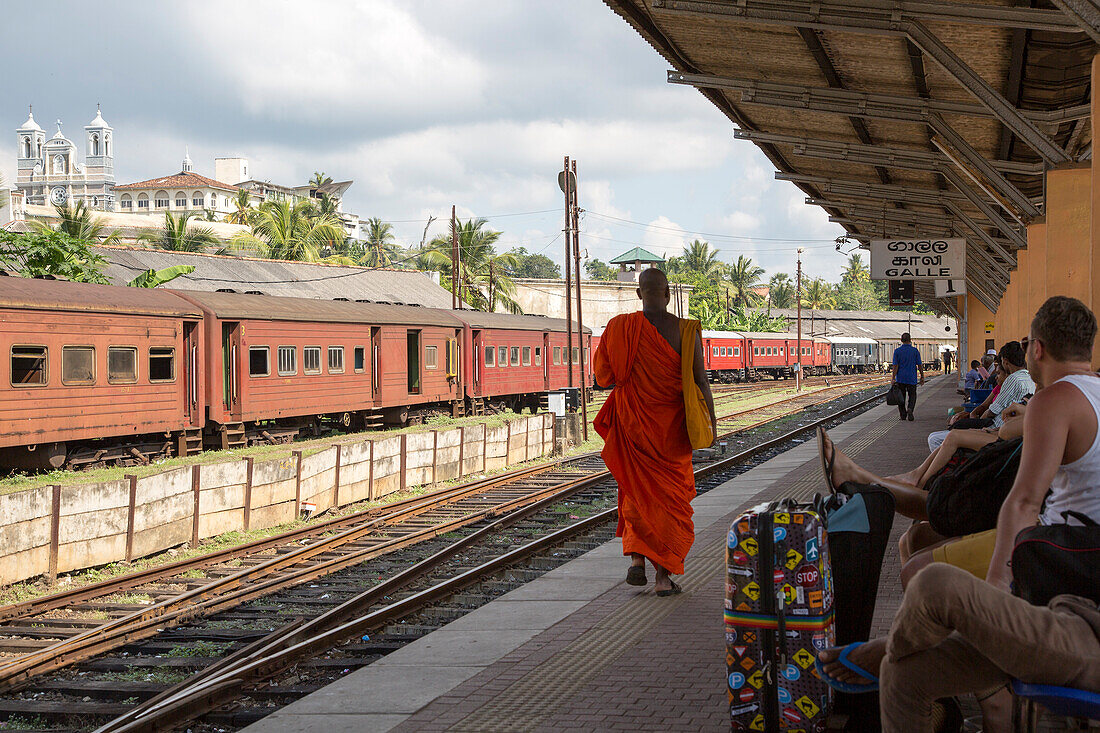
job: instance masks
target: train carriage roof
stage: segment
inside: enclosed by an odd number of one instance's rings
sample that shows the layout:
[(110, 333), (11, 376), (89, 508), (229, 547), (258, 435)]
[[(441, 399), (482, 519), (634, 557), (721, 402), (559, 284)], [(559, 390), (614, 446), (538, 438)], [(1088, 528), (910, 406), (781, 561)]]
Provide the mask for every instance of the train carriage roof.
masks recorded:
[(158, 289), (129, 287), (16, 277), (2, 277), (0, 281), (0, 308), (83, 312), (184, 317), (201, 317), (202, 311), (191, 303), (168, 291)]
[(327, 323), (356, 323), (390, 325), (416, 325), (460, 328), (462, 323), (447, 310), (411, 306), (306, 298), (293, 298), (218, 292), (174, 291), (180, 296), (209, 310), (222, 320), (303, 321)]
[[(451, 311), (451, 313), (458, 319), (468, 324), (473, 328), (480, 328), (497, 329), (563, 332), (567, 331), (567, 323), (565, 319), (561, 319), (535, 315), (519, 315), (504, 313), (492, 313), (469, 310)], [(591, 328), (585, 327), (585, 333), (591, 333)]]
[(738, 332), (730, 331), (703, 330), (701, 333), (703, 338), (742, 338), (744, 334)]
[(822, 337), (823, 340), (833, 344), (872, 344), (879, 343), (874, 339), (864, 337), (842, 336), (830, 336), (828, 337)]
[[(797, 335), (793, 333), (783, 332), (740, 332), (741, 335), (747, 338), (762, 340), (767, 339), (784, 340), (789, 339), (793, 340), (797, 339)], [(802, 341), (812, 341), (811, 337), (807, 335), (802, 335)]]

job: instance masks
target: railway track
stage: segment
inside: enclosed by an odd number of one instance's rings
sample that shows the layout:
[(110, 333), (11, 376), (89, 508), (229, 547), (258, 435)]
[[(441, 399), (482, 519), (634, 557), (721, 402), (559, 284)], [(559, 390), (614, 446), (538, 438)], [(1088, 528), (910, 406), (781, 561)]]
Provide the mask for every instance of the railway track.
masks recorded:
[[(597, 457), (589, 454), (436, 492), (387, 507), (340, 518), (277, 538), (25, 603), (0, 608), (0, 650), (13, 655), (0, 661), (0, 684), (8, 693), (24, 690), (0, 700), (0, 717), (93, 722), (115, 717), (99, 731), (163, 730), (236, 698), (249, 686), (245, 708), (206, 719), (219, 725), (243, 726), (283, 703), (386, 653), (405, 636), (414, 638), (424, 624), (398, 624), (412, 613), (439, 621), (466, 611), (454, 595), (487, 585), (503, 593), (537, 567), (581, 553), (613, 534), (615, 488)], [(729, 471), (817, 425), (880, 398), (878, 394), (760, 446), (698, 468), (698, 479)], [(787, 415), (838, 397), (844, 386), (784, 401)], [(292, 682), (252, 688), (293, 667)], [(424, 609), (450, 598), (442, 616)], [(572, 549), (548, 551), (570, 542)], [(106, 614), (106, 622), (88, 617)]]

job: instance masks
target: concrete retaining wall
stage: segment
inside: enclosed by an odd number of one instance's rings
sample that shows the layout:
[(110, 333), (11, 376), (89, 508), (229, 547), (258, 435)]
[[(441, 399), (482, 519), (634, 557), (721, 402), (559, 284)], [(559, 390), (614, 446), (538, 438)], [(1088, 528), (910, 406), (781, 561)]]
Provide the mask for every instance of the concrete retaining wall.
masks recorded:
[(306, 456), (296, 450), (290, 457), (265, 461), (246, 459), (184, 467), (141, 478), (129, 476), (122, 480), (69, 486), (48, 486), (0, 496), (0, 586), (40, 575), (51, 575), (137, 558), (231, 531), (265, 528), (288, 522), (299, 515), (302, 503), (315, 503), (317, 511), (380, 497), (409, 488), (495, 470), (551, 453), (554, 444), (552, 415), (542, 414), (514, 419), (499, 427), (476, 425), (337, 444)]

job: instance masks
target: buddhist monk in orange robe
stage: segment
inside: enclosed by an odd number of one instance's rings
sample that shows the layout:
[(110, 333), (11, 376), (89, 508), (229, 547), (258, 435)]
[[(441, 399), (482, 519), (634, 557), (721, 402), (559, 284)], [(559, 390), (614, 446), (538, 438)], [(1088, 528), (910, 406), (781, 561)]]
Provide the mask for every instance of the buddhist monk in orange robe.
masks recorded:
[(659, 269), (646, 269), (639, 277), (638, 297), (642, 300), (643, 311), (614, 317), (606, 327), (594, 359), (595, 378), (601, 386), (615, 386), (595, 420), (594, 428), (606, 440), (601, 456), (618, 483), (619, 514), (617, 536), (622, 537), (624, 553), (633, 559), (626, 581), (633, 585), (645, 585), (645, 559), (655, 565), (657, 595), (665, 596), (681, 592), (669, 575), (684, 573), (684, 560), (694, 540), (691, 501), (695, 494), (691, 447), (686, 429), (680, 353), (683, 348), (695, 348), (694, 376), (707, 402), (712, 422), (716, 426), (713, 400), (705, 372), (701, 342), (681, 344), (680, 319), (666, 311), (670, 296), (667, 278)]

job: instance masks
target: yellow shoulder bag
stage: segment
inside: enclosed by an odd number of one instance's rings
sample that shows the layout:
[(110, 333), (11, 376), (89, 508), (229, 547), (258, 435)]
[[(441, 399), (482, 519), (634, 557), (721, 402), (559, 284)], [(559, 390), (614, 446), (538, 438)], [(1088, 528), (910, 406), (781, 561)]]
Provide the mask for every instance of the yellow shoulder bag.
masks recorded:
[(685, 407), (686, 425), (690, 442), (693, 448), (708, 448), (715, 440), (710, 419), (710, 414), (702, 393), (695, 381), (693, 370), (694, 348), (697, 335), (700, 331), (700, 322), (696, 320), (681, 319), (680, 324), (681, 341), (682, 385)]

